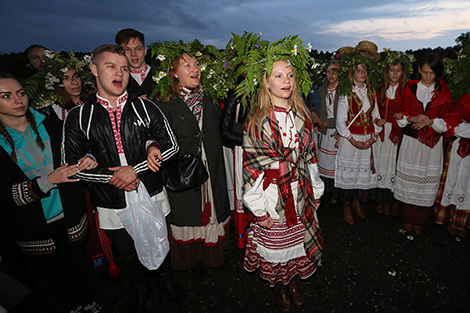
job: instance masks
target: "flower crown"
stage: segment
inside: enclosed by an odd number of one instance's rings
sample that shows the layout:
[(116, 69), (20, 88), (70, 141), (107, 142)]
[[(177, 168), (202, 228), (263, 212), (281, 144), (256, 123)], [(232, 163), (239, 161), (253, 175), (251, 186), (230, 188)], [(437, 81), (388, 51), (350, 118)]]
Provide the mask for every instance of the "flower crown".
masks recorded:
[(228, 89), (225, 82), (221, 74), (222, 70), (222, 64), (218, 61), (220, 53), (218, 49), (209, 45), (205, 46), (199, 41), (196, 38), (193, 42), (185, 43), (181, 40), (177, 41), (152, 43), (151, 47), (152, 55), (160, 64), (160, 71), (152, 78), (156, 85), (151, 97), (158, 96), (163, 99), (169, 94), (170, 88), (174, 80), (170, 77), (169, 73), (172, 68), (172, 64), (175, 59), (185, 53), (197, 59), (201, 68), (201, 85), (204, 91), (212, 96), (215, 101), (226, 96)]
[(405, 75), (406, 80), (408, 80), (411, 73), (413, 73), (413, 62), (415, 61), (415, 57), (411, 54), (399, 51), (391, 51), (390, 49), (384, 48), (383, 50), (385, 53), (384, 59), (377, 64), (381, 67), (383, 75), (386, 75), (385, 71), (387, 66), (391, 66), (399, 64), (402, 64)]
[(312, 66), (310, 67), (308, 71), (313, 84), (317, 87), (320, 87), (322, 84), (326, 74), (327, 66), (329, 60), (324, 60), (316, 59), (312, 57), (311, 59), (312, 61)]
[(376, 62), (364, 56), (358, 51), (354, 49), (355, 50), (345, 51), (339, 56), (341, 61), (341, 68), (338, 87), (338, 91), (340, 95), (344, 96), (350, 94), (352, 91), (352, 87), (353, 83), (349, 77), (350, 70), (356, 70), (359, 64), (364, 64), (367, 68), (369, 81), (371, 87), (375, 89), (378, 81), (381, 76), (381, 71)]
[(447, 85), (452, 95), (453, 99), (457, 100), (466, 94), (470, 92), (470, 43), (467, 43), (457, 54), (457, 59), (445, 59), (445, 74), (447, 78)]
[(233, 89), (235, 88), (240, 77), (241, 77), (245, 74), (240, 70), (242, 66), (246, 61), (251, 50), (256, 49), (264, 49), (269, 45), (269, 41), (265, 40), (261, 40), (261, 33), (253, 33), (245, 31), (241, 36), (233, 33), (231, 38), (227, 44), (225, 49), (222, 53), (221, 57), (222, 67), (222, 76), (226, 77), (226, 84), (229, 89)]
[(296, 79), (300, 90), (306, 97), (311, 87), (311, 83), (307, 69), (310, 65), (311, 60), (307, 51), (302, 45), (303, 41), (297, 36), (289, 36), (261, 48), (254, 46), (246, 55), (246, 59), (240, 67), (237, 73), (244, 73), (245, 77), (236, 88), (236, 96), (241, 98), (241, 104), (245, 107), (254, 107), (260, 89), (263, 76), (266, 72), (268, 78), (271, 74), (274, 61), (286, 61), (293, 65), (296, 71)]
[(60, 77), (60, 73), (64, 74), (70, 70), (74, 70), (82, 79), (83, 83), (82, 89), (87, 82), (92, 82), (92, 75), (89, 69), (92, 61), (91, 55), (86, 55), (79, 59), (73, 52), (64, 53), (60, 53), (50, 50), (45, 50), (44, 52), (45, 58), (45, 65), (43, 70), (35, 74), (25, 81), (25, 89), (32, 107), (36, 109), (40, 109), (49, 106), (62, 100), (59, 95), (55, 92), (55, 87), (64, 87)]

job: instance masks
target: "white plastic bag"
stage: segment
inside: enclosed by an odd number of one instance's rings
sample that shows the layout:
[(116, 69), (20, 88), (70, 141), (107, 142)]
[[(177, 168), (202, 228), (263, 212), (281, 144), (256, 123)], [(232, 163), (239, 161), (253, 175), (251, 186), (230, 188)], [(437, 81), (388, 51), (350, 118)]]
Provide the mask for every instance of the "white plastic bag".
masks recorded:
[(169, 244), (165, 217), (162, 211), (162, 203), (164, 200), (152, 200), (144, 185), (141, 182), (137, 190), (128, 193), (129, 206), (128, 210), (129, 217), (120, 216), (124, 226), (133, 239), (136, 250), (140, 261), (144, 266), (150, 270), (155, 270), (162, 264), (169, 250)]

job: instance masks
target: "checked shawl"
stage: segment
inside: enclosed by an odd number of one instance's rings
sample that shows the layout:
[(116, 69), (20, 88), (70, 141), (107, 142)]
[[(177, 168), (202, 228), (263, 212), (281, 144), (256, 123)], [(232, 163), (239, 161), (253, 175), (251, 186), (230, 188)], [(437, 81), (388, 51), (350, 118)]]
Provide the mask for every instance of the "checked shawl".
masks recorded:
[(312, 124), (294, 113), (294, 122), (299, 138), (299, 149), (288, 148), (283, 146), (281, 134), (275, 116), (273, 109), (268, 116), (263, 122), (261, 136), (254, 137), (245, 135), (243, 144), (244, 154), (244, 166), (243, 177), (245, 190), (249, 189), (262, 172), (267, 171), (274, 162), (279, 161), (279, 178), (277, 182), (279, 194), (278, 202), (275, 208), (280, 217), (279, 224), (283, 225), (285, 217), (285, 210), (291, 179), (297, 176), (299, 187), (297, 199), (298, 214), (306, 229), (304, 240), (304, 245), (307, 256), (315, 262), (320, 262), (322, 254), (322, 239), (315, 208), (315, 202), (308, 164), (317, 162)]

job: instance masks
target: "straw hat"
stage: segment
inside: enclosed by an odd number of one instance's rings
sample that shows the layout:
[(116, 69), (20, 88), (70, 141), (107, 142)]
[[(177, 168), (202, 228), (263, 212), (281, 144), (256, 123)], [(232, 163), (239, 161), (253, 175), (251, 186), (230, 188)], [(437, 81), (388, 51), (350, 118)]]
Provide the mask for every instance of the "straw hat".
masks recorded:
[(351, 52), (356, 50), (356, 48), (349, 46), (346, 46), (342, 47), (337, 50), (337, 55), (338, 53), (340, 57), (342, 55), (346, 52)]
[(357, 47), (356, 47), (358, 51), (362, 53), (365, 52), (364, 56), (376, 62), (380, 60), (381, 56), (380, 55), (377, 51), (378, 49), (377, 45), (372, 42), (368, 41), (362, 41), (358, 43)]

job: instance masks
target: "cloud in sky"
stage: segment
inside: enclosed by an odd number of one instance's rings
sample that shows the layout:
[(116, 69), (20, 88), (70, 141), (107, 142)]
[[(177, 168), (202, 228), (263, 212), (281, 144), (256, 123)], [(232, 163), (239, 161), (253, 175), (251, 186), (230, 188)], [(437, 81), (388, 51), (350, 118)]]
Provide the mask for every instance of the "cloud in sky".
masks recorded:
[(163, 40), (192, 40), (197, 37), (204, 43), (223, 48), (229, 39), (231, 31), (240, 34), (244, 31), (263, 32), (263, 39), (273, 41), (288, 35), (298, 34), (306, 43), (311, 42), (315, 49), (331, 51), (345, 45), (355, 45), (358, 41), (366, 39), (376, 42), (380, 48), (385, 47), (402, 50), (455, 45), (454, 40), (459, 34), (470, 30), (470, 2), (466, 0), (439, 1), (409, 0), (381, 1), (371, 0), (355, 1), (347, 0), (325, 1), (297, 0), (260, 0), (256, 1), (242, 0), (207, 0), (203, 1), (187, 0), (174, 1), (170, 0), (145, 1), (139, 0), (104, 0), (96, 1), (86, 0), (70, 2), (61, 0), (3, 0), (0, 5), (0, 17), (2, 21), (0, 52), (19, 52), (32, 43), (39, 43), (56, 50), (90, 51), (99, 44), (114, 42), (114, 36), (119, 29), (130, 27), (135, 28), (145, 33), (147, 43)]
[[(408, 1), (403, 3), (387, 4), (367, 9), (365, 15), (377, 16), (366, 20), (362, 19), (357, 19), (345, 21), (333, 24), (318, 33), (323, 34), (339, 34), (349, 36), (369, 36), (375, 33), (385, 41), (416, 40), (424, 40), (444, 36), (448, 31), (459, 30), (464, 31), (470, 29), (470, 17), (469, 3), (462, 1), (430, 1), (423, 3), (420, 1)], [(388, 12), (385, 16), (381, 17), (378, 15), (382, 12)]]

